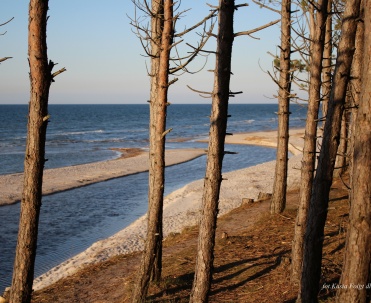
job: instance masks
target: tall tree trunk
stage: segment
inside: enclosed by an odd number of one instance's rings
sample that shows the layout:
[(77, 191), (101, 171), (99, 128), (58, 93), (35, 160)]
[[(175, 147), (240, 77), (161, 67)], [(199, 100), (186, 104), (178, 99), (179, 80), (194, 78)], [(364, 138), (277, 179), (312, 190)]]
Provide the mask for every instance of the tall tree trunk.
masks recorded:
[(27, 303), (31, 301), (32, 288), (34, 276), (34, 266), (36, 254), (39, 216), (41, 206), (42, 190), (42, 184), (45, 150), (46, 131), (48, 119), (48, 103), (52, 63), (48, 66), (46, 36), (46, 32), (48, 0), (31, 0), (29, 4), (29, 12), (28, 51), (30, 70), (30, 84), (31, 84), (28, 120), (28, 126), (24, 168), (24, 179), (18, 237), (10, 297), (10, 303)]
[(166, 119), (168, 102), (169, 72), (170, 53), (173, 37), (173, 0), (164, 0), (164, 17), (162, 35), (160, 49), (160, 57), (158, 75), (158, 91), (157, 98), (150, 102), (152, 115), (154, 119), (156, 127), (151, 127), (150, 144), (150, 162), (149, 197), (149, 202), (156, 210), (153, 212), (158, 213), (157, 219), (148, 223), (155, 223), (157, 220), (157, 229), (153, 235), (156, 240), (156, 259), (154, 264), (154, 268), (152, 276), (152, 280), (157, 281), (161, 280), (162, 264), (162, 240), (163, 242), (162, 219), (163, 199), (165, 184), (165, 149), (166, 127)]
[[(339, 139), (339, 144), (337, 152), (334, 170), (334, 177), (338, 177), (342, 175), (346, 169), (347, 161), (348, 139), (349, 114), (349, 111), (345, 110), (344, 110), (342, 114), (340, 130)], [(349, 95), (348, 92), (344, 104), (345, 107), (350, 104), (349, 99)], [(348, 88), (346, 89), (349, 89), (349, 85)]]
[[(328, 16), (326, 23), (325, 40), (323, 60), (322, 81), (322, 116), (325, 118), (327, 114), (328, 102), (329, 102), (332, 82), (332, 53), (333, 49), (332, 44), (333, 37), (332, 36), (332, 16)], [(333, 0), (328, 0), (328, 12), (331, 12), (332, 8), (332, 4)], [(322, 126), (323, 129), (326, 121), (324, 120)]]
[(216, 223), (217, 219), (219, 195), (222, 178), (222, 164), (224, 153), (224, 145), (226, 132), (228, 111), (228, 104), (230, 88), (231, 61), (233, 40), (234, 40), (233, 25), (233, 19), (235, 7), (235, 0), (219, 0), (218, 30), (216, 58), (216, 63), (214, 75), (214, 86), (212, 96), (212, 108), (210, 121), (209, 144), (202, 202), (203, 207), (199, 231), (197, 255), (195, 273), (190, 299), (190, 302), (198, 303), (207, 302), (211, 283), (213, 265)]
[[(344, 264), (340, 284), (349, 286), (345, 289), (339, 289), (337, 295), (337, 302), (366, 302), (366, 286), (369, 282), (369, 273), (371, 241), (371, 176), (370, 172), (371, 162), (371, 59), (371, 38), (369, 34), (365, 34), (364, 39), (364, 59), (361, 95), (355, 128), (353, 163), (353, 181), (350, 198), (351, 198), (350, 221), (346, 242)], [(371, 29), (371, 3), (364, 0), (364, 19), (365, 33), (369, 33)], [(360, 289), (350, 285), (359, 285), (364, 287)]]
[(275, 176), (273, 188), (273, 194), (270, 207), (271, 213), (280, 213), (284, 211), (286, 203), (287, 177), (288, 152), (289, 134), (289, 121), (290, 99), (290, 90), (291, 86), (290, 71), (291, 43), (291, 0), (282, 0), (281, 7), (281, 33), (280, 72), (278, 100), (279, 106), (278, 115), (277, 154), (276, 159)]
[(153, 57), (151, 59), (151, 78), (150, 123), (150, 132), (149, 136), (150, 142), (149, 161), (150, 159), (149, 176), (149, 188), (148, 201), (149, 205), (148, 214), (148, 223), (147, 238), (139, 272), (139, 280), (134, 292), (133, 302), (144, 302), (147, 294), (150, 278), (157, 281), (161, 279), (162, 257), (162, 244), (163, 236), (162, 227), (165, 159), (166, 114), (168, 89), (169, 59), (173, 35), (173, 0), (152, 0), (152, 10), (153, 14), (151, 23), (152, 31), (152, 36), (151, 49)]
[[(362, 83), (361, 79), (362, 75), (363, 60), (364, 54), (364, 22), (358, 22), (356, 35), (355, 50), (352, 63), (351, 74), (349, 88), (351, 99), (350, 103), (349, 103), (351, 115), (350, 114), (349, 141), (348, 147), (349, 163), (349, 172), (353, 171), (352, 170), (353, 155), (354, 147), (355, 127), (355, 123), (357, 115), (357, 109), (360, 102), (361, 85)], [(362, 20), (364, 17), (364, 2), (365, 1), (361, 0), (361, 4), (360, 19)], [(352, 175), (350, 172), (350, 187), (352, 187)]]
[(335, 161), (339, 143), (341, 121), (354, 51), (355, 37), (360, 8), (360, 0), (347, 0), (345, 8), (342, 25), (342, 32), (338, 48), (338, 53), (329, 105), (322, 143), (316, 174), (313, 185), (313, 189), (309, 211), (304, 242), (303, 266), (301, 280), (301, 298), (303, 302), (316, 302), (319, 289), (319, 284), (321, 272), (322, 251), (324, 235), (324, 228), (327, 215), (327, 211), (329, 199), (329, 193), (332, 182)]
[(299, 199), (299, 206), (296, 220), (292, 251), (292, 268), (291, 270), (292, 278), (293, 283), (298, 283), (302, 266), (303, 250), (303, 243), (312, 188), (313, 179), (315, 167), (317, 135), (317, 125), (319, 106), (321, 99), (321, 83), (322, 63), (324, 46), (325, 30), (325, 25), (327, 17), (328, 0), (319, 0), (316, 5), (318, 12), (312, 6), (310, 30), (311, 35), (310, 58), (310, 73), (309, 96), (306, 127), (305, 130), (303, 155), (301, 173), (301, 183)]

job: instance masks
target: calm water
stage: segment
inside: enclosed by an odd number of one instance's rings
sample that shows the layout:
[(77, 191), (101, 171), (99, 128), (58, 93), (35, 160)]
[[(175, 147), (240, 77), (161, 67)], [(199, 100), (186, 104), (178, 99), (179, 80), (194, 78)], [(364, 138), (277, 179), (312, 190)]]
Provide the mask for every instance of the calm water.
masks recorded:
[[(40, 218), (38, 249), (35, 275), (39, 275), (72, 256), (82, 251), (98, 240), (106, 238), (125, 227), (147, 211), (147, 173), (140, 173), (44, 197)], [(148, 148), (148, 105), (50, 105), (51, 121), (48, 126), (46, 154), (46, 168), (65, 166), (110, 159), (118, 156), (109, 148), (116, 147), (135, 147)], [(27, 105), (1, 105), (0, 110), (0, 174), (19, 172), (23, 171), (23, 161), (25, 145), (27, 116)], [(168, 136), (167, 148), (197, 147), (206, 148), (206, 144), (196, 142), (197, 139), (207, 137), (210, 105), (171, 105), (168, 111), (168, 126), (174, 129)], [(274, 129), (277, 127), (276, 105), (230, 105), (230, 117), (227, 130), (232, 133)], [(0, 207), (0, 287), (0, 291), (10, 283), (17, 234), (20, 204)], [(239, 155), (226, 155), (223, 166), (225, 172), (258, 164), (275, 158), (275, 149), (241, 145), (231, 145), (226, 148), (232, 151), (237, 151)], [(203, 177), (206, 157), (204, 156), (189, 162), (166, 168), (166, 194), (192, 181)], [(304, 127), (305, 108), (294, 104), (291, 109), (292, 113), (291, 127)]]
[[(46, 155), (46, 168), (59, 167), (103, 160), (118, 156), (109, 148), (116, 147), (140, 147), (144, 148), (148, 146), (148, 125), (149, 109), (148, 105), (50, 105), (49, 110), (51, 117), (47, 132)], [(0, 174), (4, 174), (23, 171), (23, 164), (26, 135), (27, 114), (28, 110), (26, 105), (0, 105)], [(190, 147), (196, 139), (208, 136), (210, 105), (173, 105), (168, 108), (168, 128), (174, 128), (167, 136), (169, 148)], [(232, 116), (228, 122), (228, 132), (243, 132), (274, 129), (277, 127), (276, 105), (269, 104), (267, 105), (230, 105), (230, 112)], [(299, 127), (304, 125), (305, 108), (294, 104), (292, 108), (291, 127)], [(171, 142), (180, 139), (188, 139), (183, 143)]]

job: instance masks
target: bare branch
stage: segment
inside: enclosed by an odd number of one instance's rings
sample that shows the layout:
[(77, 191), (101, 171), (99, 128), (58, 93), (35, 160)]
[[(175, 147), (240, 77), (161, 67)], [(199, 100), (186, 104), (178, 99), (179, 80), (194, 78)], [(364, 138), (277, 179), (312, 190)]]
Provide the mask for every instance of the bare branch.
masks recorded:
[(217, 10), (212, 10), (211, 13), (202, 20), (193, 26), (182, 32), (174, 35), (175, 39), (176, 38), (180, 37), (189, 32), (195, 29), (203, 24), (208, 20), (212, 18), (216, 15)]
[(277, 10), (265, 5), (264, 4), (259, 2), (255, 0), (252, 0), (252, 2), (260, 6), (261, 7), (263, 7), (279, 14), (280, 14), (282, 13), (278, 10)]
[(259, 27), (252, 30), (241, 32), (235, 33), (234, 36), (235, 37), (243, 35), (251, 35), (251, 34), (266, 28), (278, 23), (282, 20), (278, 19), (269, 23)]
[(178, 78), (174, 78), (174, 79), (168, 82), (168, 86), (172, 85), (173, 84), (178, 81)]
[[(216, 15), (217, 10), (213, 10), (209, 15), (195, 25), (180, 33), (173, 35), (173, 38), (178, 38), (195, 29), (203, 24), (204, 26), (203, 33), (200, 34), (201, 38), (197, 47), (190, 46), (193, 50), (188, 55), (181, 57), (178, 52), (177, 46), (183, 42), (183, 40), (173, 42), (171, 46), (177, 56), (169, 59), (173, 62), (178, 62), (177, 66), (169, 69), (169, 73), (173, 74), (180, 71), (191, 73), (186, 67), (189, 63), (191, 63), (201, 51), (210, 37), (214, 26), (216, 22), (212, 22), (208, 33), (206, 30), (206, 22)], [(138, 1), (140, 0), (132, 0), (135, 6), (135, 15), (133, 19), (129, 17), (131, 26), (133, 26), (133, 32), (139, 39), (146, 56), (151, 58), (155, 58), (159, 55), (152, 52), (151, 44), (156, 44), (159, 48), (158, 42), (151, 33), (150, 25), (148, 23), (144, 26), (141, 24), (144, 19), (137, 16), (137, 10), (141, 10), (145, 14), (145, 18), (150, 17), (160, 19), (164, 17), (162, 15), (156, 16), (156, 12), (151, 11), (148, 0)], [(173, 17), (173, 29), (177, 21), (186, 10)], [(201, 68), (203, 69), (205, 65)]]
[(307, 0), (313, 7), (316, 11), (320, 11), (320, 7), (316, 5), (318, 4), (314, 2), (315, 1)]
[(246, 3), (242, 4), (235, 5), (235, 8), (236, 10), (241, 7), (246, 7), (250, 5)]
[(5, 58), (1, 58), (0, 61), (1, 62), (8, 60), (6, 59), (10, 59), (13, 57), (3, 57)]
[(170, 128), (168, 129), (162, 133), (162, 139), (164, 137), (174, 129)]
[[(59, 70), (58, 71), (53, 73), (54, 74), (51, 74), (52, 79), (53, 79), (60, 74), (66, 71), (66, 68), (63, 68)], [(52, 80), (53, 82), (55, 81), (53, 80)]]
[(1, 26), (2, 26), (10, 22), (15, 18), (13, 16), (12, 18), (5, 22), (1, 24), (0, 25)]
[[(216, 54), (216, 52), (214, 51), (200, 50), (200, 52), (202, 52), (210, 54)], [(195, 49), (197, 49), (191, 45), (187, 43), (187, 45)]]
[[(199, 93), (200, 96), (204, 98), (211, 98), (213, 94), (214, 93), (210, 92), (201, 91), (191, 88), (188, 84), (187, 86), (188, 88), (193, 91)], [(207, 96), (202, 96), (205, 95)]]
[(218, 10), (219, 10), (219, 6), (214, 6), (208, 3), (206, 3), (207, 5), (213, 9)]
[[(187, 43), (187, 45), (194, 49), (193, 53), (191, 55), (187, 61), (179, 66), (170, 70), (171, 75), (172, 74), (175, 73), (180, 70), (185, 70), (186, 66), (195, 59), (205, 45), (209, 38), (209, 36), (208, 35), (204, 41), (204, 36), (202, 39), (199, 46), (196, 48)], [(204, 65), (203, 66), (200, 70), (202, 70), (205, 66), (207, 62), (207, 60), (206, 60)], [(190, 72), (187, 70), (188, 73), (192, 73)]]
[(267, 72), (268, 74), (275, 83), (279, 86), (279, 83), (277, 79), (275, 79), (275, 78), (269, 71)]
[(234, 95), (238, 94), (242, 94), (243, 92), (242, 91), (234, 92), (230, 91), (229, 94)]

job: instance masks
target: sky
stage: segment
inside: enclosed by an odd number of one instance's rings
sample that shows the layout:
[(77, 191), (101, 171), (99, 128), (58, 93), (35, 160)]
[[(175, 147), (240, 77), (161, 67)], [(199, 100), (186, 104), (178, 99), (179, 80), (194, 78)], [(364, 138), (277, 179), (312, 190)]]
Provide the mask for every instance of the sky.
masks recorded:
[[(149, 62), (139, 40), (133, 32), (133, 28), (130, 24), (130, 18), (135, 16), (134, 5), (131, 0), (49, 0), (49, 16), (47, 32), (48, 58), (58, 64), (54, 70), (64, 67), (68, 70), (57, 77), (50, 90), (49, 104), (145, 104), (149, 95), (149, 80), (146, 67)], [(231, 103), (275, 103), (276, 86), (267, 74), (266, 70), (272, 70), (272, 58), (267, 52), (276, 54), (279, 41), (279, 25), (275, 25), (253, 35), (256, 39), (246, 36), (236, 37), (233, 44), (231, 90), (244, 92), (231, 99)], [(29, 99), (29, 69), (27, 57), (28, 0), (1, 0), (0, 5), (0, 24), (14, 17), (12, 21), (0, 28), (0, 57), (13, 57), (0, 64), (0, 104), (27, 104)], [(215, 55), (209, 55), (204, 69), (196, 74), (184, 74), (179, 76), (179, 81), (170, 87), (168, 100), (172, 103), (210, 103), (210, 99), (205, 99), (188, 89), (187, 85), (201, 91), (211, 91), (213, 86), (213, 73), (206, 71), (212, 69), (215, 63)], [(279, 18), (278, 14), (261, 8), (249, 1), (249, 6), (240, 8), (236, 11), (234, 24), (235, 32), (250, 30)], [(194, 0), (183, 0), (178, 11), (185, 11), (179, 23), (178, 32), (196, 23), (209, 14), (210, 7), (205, 3), (217, 5), (218, 0), (211, 0), (207, 2)], [(205, 65), (206, 57), (200, 57), (188, 68), (195, 72)], [(183, 37), (184, 41), (196, 45), (197, 34)], [(215, 50), (215, 39), (211, 37), (205, 49)], [(178, 49), (185, 54), (191, 50), (184, 44)], [(236, 4), (246, 3), (237, 0)]]

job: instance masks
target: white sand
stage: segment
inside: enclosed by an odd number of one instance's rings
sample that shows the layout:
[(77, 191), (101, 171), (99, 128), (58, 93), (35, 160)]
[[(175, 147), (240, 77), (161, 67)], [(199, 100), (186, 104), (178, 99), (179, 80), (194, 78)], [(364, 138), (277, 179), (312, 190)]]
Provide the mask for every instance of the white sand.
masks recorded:
[[(83, 252), (66, 261), (34, 280), (34, 290), (40, 289), (53, 283), (62, 278), (72, 274), (87, 265), (100, 262), (116, 255), (143, 250), (147, 223), (145, 215), (134, 222), (128, 227), (108, 238), (97, 242)], [(219, 216), (241, 205), (242, 198), (249, 198), (256, 199), (260, 192), (272, 192), (275, 164), (275, 160), (259, 165), (227, 173), (222, 176), (227, 180), (222, 182), (219, 210)], [(170, 194), (164, 199), (164, 237), (172, 233), (181, 232), (185, 227), (197, 224), (199, 219), (203, 186), (203, 180), (197, 180)], [(302, 139), (304, 130), (291, 130), (290, 144), (292, 153), (297, 155), (289, 159), (288, 186), (293, 187), (299, 185), (300, 176)], [(227, 143), (242, 144), (249, 144), (269, 146), (275, 147), (277, 135), (275, 131), (235, 135), (227, 138)]]
[[(148, 153), (143, 151), (134, 157), (122, 157), (117, 159), (80, 165), (51, 169), (45, 169), (43, 179), (43, 195), (50, 194), (107, 180), (141, 172), (148, 171)], [(15, 203), (21, 200), (22, 187), (23, 181), (23, 173), (0, 175), (0, 205)], [(198, 149), (175, 149), (166, 151), (166, 166), (174, 165), (191, 160), (205, 154), (204, 150)]]
[[(243, 144), (256, 145), (277, 148), (277, 131), (262, 131), (260, 132), (245, 133), (239, 134), (235, 134), (231, 136), (226, 136), (226, 143), (235, 144)], [(288, 148), (290, 152), (294, 155), (302, 155), (303, 141), (305, 130), (303, 129), (291, 129), (290, 132), (289, 144)]]
[[(97, 242), (83, 252), (55, 267), (35, 280), (34, 285), (35, 290), (48, 286), (62, 278), (72, 274), (87, 265), (100, 262), (119, 254), (123, 254), (143, 250), (147, 221), (145, 215), (134, 222), (129, 226), (109, 238)], [(48, 194), (126, 175), (148, 170), (148, 155), (144, 153), (130, 158), (126, 158), (56, 169), (45, 170), (44, 176), (43, 193)], [(272, 192), (275, 161), (271, 161), (263, 164), (227, 173), (223, 175), (224, 180), (222, 184), (218, 215), (222, 215), (241, 205), (242, 199), (247, 198), (257, 199), (259, 192)], [(181, 232), (185, 227), (195, 225), (199, 221), (203, 186), (203, 180), (197, 180), (170, 194), (164, 199), (164, 237), (172, 233)], [(304, 129), (290, 130), (290, 151), (295, 155), (289, 161), (288, 183), (289, 187), (297, 186), (300, 179), (301, 153), (302, 152)], [(11, 175), (0, 176), (0, 205), (12, 203), (19, 201), (22, 185), (22, 174), (13, 174)], [(235, 144), (249, 144), (276, 147), (277, 131), (259, 132), (230, 136), (226, 137), (226, 143)], [(190, 160), (203, 154), (202, 150), (169, 150), (166, 155), (166, 165), (172, 165)]]

